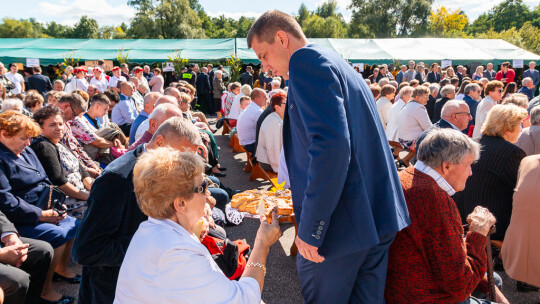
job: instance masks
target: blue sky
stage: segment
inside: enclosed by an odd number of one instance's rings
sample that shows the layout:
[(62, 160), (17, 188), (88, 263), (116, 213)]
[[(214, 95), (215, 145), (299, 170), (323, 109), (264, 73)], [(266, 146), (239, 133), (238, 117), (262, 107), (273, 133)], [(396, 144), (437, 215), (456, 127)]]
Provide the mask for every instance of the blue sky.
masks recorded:
[[(23, 18), (35, 17), (38, 21), (46, 22), (55, 21), (63, 24), (72, 25), (79, 20), (82, 15), (87, 15), (97, 20), (100, 25), (112, 25), (119, 24), (123, 21), (128, 22), (134, 13), (133, 9), (127, 5), (127, 0), (24, 0), (22, 1), (3, 1), (0, 17)], [(310, 10), (314, 9), (325, 0), (273, 0), (269, 1), (251, 0), (199, 0), (208, 14), (214, 17), (223, 14), (229, 17), (236, 18), (243, 16), (256, 17), (265, 11), (271, 9), (278, 9), (288, 13), (295, 13), (303, 1)], [(435, 0), (435, 6), (444, 5), (452, 9), (463, 9), (472, 21), (481, 14), (503, 0), (455, 0), (451, 1)], [(348, 21), (352, 13), (346, 7), (352, 0), (337, 0), (340, 11)], [(539, 0), (523, 0), (527, 4), (532, 6), (537, 4)]]

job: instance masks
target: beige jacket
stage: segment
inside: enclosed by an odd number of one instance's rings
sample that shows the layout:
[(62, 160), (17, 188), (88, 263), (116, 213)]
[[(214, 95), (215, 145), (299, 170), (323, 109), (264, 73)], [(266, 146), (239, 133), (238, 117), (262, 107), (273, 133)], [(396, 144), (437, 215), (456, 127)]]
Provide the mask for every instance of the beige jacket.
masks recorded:
[(501, 253), (506, 272), (509, 276), (516, 280), (522, 281), (540, 287), (540, 186), (540, 155), (533, 155), (523, 159), (519, 168), (518, 179), (513, 198), (513, 209), (510, 224), (506, 233)]

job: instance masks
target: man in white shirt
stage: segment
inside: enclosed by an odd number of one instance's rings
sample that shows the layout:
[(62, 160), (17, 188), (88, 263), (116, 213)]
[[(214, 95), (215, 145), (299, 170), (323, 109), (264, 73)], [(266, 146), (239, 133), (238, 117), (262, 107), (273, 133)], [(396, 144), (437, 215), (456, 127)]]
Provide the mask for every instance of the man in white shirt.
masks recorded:
[(256, 157), (264, 170), (271, 170), (276, 173), (278, 172), (279, 166), (280, 153), (282, 148), (282, 137), (283, 119), (286, 107), (286, 101), (287, 97), (285, 93), (277, 93), (272, 98), (270, 104), (272, 111), (272, 113), (265, 118), (260, 128), (256, 150)]
[(482, 134), (481, 135), (481, 130), (482, 126), (486, 119), (489, 112), (497, 103), (502, 97), (503, 89), (504, 85), (501, 81), (493, 80), (486, 85), (485, 89), (485, 93), (486, 97), (479, 103), (476, 111), (475, 124), (474, 130), (472, 135), (473, 139), (480, 138)]
[(250, 104), (240, 115), (237, 122), (237, 128), (239, 143), (243, 146), (245, 150), (255, 155), (256, 128), (257, 121), (259, 117), (266, 107), (268, 99), (267, 95), (265, 91), (259, 88), (255, 88), (251, 94), (251, 98), (252, 102)]
[(108, 83), (107, 79), (103, 76), (103, 70), (99, 67), (97, 67), (93, 69), (94, 77), (91, 79), (90, 84), (96, 86), (98, 91), (101, 93), (108, 89)]
[(6, 74), (6, 76), (15, 86), (15, 88), (11, 90), (12, 95), (13, 94), (17, 94), (25, 91), (24, 80), (23, 76), (22, 75), (18, 73), (18, 67), (17, 65), (12, 63), (11, 65), (10, 63), (10, 72)]

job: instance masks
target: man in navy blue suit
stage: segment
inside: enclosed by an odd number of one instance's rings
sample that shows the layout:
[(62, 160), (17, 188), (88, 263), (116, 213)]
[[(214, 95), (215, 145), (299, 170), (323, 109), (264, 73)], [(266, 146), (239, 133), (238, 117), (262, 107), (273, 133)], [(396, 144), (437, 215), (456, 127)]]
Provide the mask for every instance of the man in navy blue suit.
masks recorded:
[(293, 17), (278, 11), (267, 11), (254, 23), (247, 37), (248, 46), (254, 49), (265, 70), (271, 70), (274, 74), (289, 80), (288, 98), (283, 127), (283, 146), (290, 179), (294, 210), (298, 226), (298, 235), (295, 241), (300, 254), (297, 259), (297, 265), (303, 297), (307, 303), (385, 303), (383, 297), (387, 267), (388, 249), (397, 231), (407, 227), (410, 221), (393, 158), (370, 90), (360, 75), (338, 54), (333, 51), (308, 42), (301, 28)]
[(523, 72), (523, 78), (529, 77), (533, 80), (534, 86), (534, 93), (540, 83), (540, 73), (539, 71), (535, 69), (536, 65), (536, 62), (532, 61), (529, 64), (529, 69)]

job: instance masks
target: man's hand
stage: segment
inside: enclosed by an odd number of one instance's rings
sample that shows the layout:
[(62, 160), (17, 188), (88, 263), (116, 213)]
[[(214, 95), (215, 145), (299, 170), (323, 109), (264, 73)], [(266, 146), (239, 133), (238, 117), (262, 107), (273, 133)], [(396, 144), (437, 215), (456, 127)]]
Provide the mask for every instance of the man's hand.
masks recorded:
[(324, 257), (318, 254), (318, 248), (314, 246), (310, 245), (303, 241), (297, 236), (296, 235), (295, 243), (297, 247), (300, 254), (306, 259), (313, 262), (318, 263), (325, 261)]
[(15, 267), (20, 267), (23, 262), (27, 259), (27, 256), (29, 244), (21, 244), (17, 245), (7, 246), (0, 249), (0, 262), (9, 264)]
[(15, 234), (10, 234), (6, 236), (1, 240), (4, 245), (7, 246), (17, 245), (21, 245), (23, 244), (18, 235), (14, 233)]
[(482, 234), (486, 237), (491, 227), (495, 224), (496, 220), (492, 213), (486, 208), (477, 205), (472, 213), (468, 215), (467, 220), (469, 224), (469, 231), (476, 232)]

